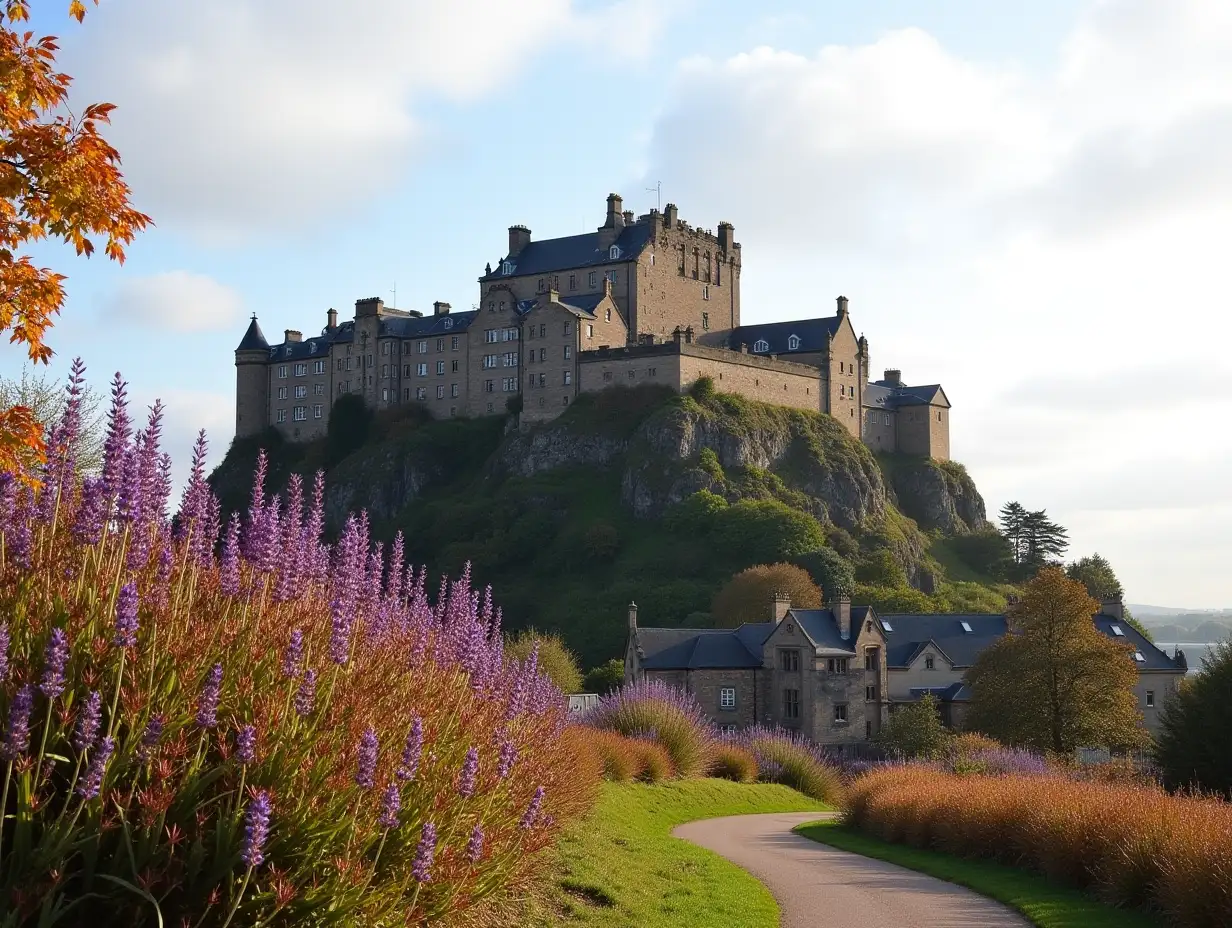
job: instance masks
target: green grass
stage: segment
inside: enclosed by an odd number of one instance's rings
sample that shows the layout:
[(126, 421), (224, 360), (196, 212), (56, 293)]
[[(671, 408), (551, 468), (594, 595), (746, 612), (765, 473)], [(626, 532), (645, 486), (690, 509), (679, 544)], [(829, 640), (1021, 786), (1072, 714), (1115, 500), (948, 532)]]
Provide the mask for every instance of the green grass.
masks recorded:
[(704, 928), (773, 928), (779, 924), (778, 908), (767, 889), (747, 872), (711, 852), (671, 836), (674, 826), (695, 820), (739, 814), (823, 810), (827, 807), (783, 786), (768, 784), (739, 784), (714, 778), (652, 785), (605, 783), (595, 811), (567, 831), (559, 844), (550, 894), (538, 903), (539, 912), (521, 923), (536, 927), (554, 925)]
[(885, 842), (831, 821), (800, 825), (794, 831), (808, 838), (837, 848), (884, 861), (966, 887), (1019, 911), (1037, 928), (1158, 928), (1162, 923), (1148, 914), (1110, 907), (1077, 890), (1061, 886), (1035, 873), (990, 862), (966, 859), (938, 852)]

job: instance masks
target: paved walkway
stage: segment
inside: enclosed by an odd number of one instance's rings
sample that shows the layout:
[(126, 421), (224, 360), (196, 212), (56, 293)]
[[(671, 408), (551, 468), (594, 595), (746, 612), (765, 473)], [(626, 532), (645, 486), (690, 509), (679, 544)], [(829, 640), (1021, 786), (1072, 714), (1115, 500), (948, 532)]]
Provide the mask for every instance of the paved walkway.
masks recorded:
[(1030, 928), (1027, 920), (1000, 904), (961, 887), (884, 862), (841, 851), (792, 833), (791, 829), (800, 823), (826, 817), (815, 813), (743, 815), (695, 822), (676, 827), (673, 834), (716, 852), (750, 872), (768, 887), (781, 908), (783, 928)]

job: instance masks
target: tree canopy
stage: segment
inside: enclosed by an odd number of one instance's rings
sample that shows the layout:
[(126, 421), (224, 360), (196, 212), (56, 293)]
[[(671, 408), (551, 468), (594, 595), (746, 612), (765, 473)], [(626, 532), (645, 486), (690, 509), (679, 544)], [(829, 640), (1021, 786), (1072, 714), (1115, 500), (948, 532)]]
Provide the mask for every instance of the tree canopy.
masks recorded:
[(792, 563), (806, 570), (813, 581), (822, 591), (823, 601), (833, 597), (838, 590), (852, 591), (855, 580), (852, 564), (832, 547), (824, 547), (793, 557)]
[[(120, 155), (100, 135), (98, 126), (109, 122), (112, 104), (88, 104), (77, 117), (66, 110), (71, 77), (54, 70), (58, 39), (15, 28), (30, 19), (27, 0), (7, 0), (0, 9), (0, 71), (3, 75), (4, 94), (0, 114), (0, 292), (0, 333), (10, 332), (10, 343), (23, 345), (31, 362), (46, 365), (54, 353), (45, 338), (64, 302), (63, 275), (34, 265), (30, 257), (19, 253), (34, 242), (54, 238), (72, 246), (78, 256), (91, 256), (96, 248), (90, 236), (105, 236), (104, 254), (122, 263), (126, 245), (152, 220), (129, 205), (130, 190), (119, 169)], [(0, 469), (23, 473), (43, 458), (44, 427), (31, 407), (15, 404), (0, 410)], [(80, 22), (87, 10), (82, 0), (70, 0), (69, 15)]]
[(949, 735), (941, 720), (938, 699), (930, 693), (925, 695), (920, 701), (899, 706), (889, 716), (878, 737), (878, 742), (896, 758), (933, 760), (940, 757), (948, 743)]
[(1058, 560), (1066, 551), (1069, 543), (1066, 529), (1047, 518), (1046, 510), (1030, 511), (1016, 501), (1005, 504), (1000, 514), (1002, 530), (1010, 545), (1012, 558), (1023, 576), (1029, 576), (1042, 567)]
[[(0, 376), (0, 409), (23, 407), (29, 410), (45, 434), (62, 417), (68, 402), (68, 394), (63, 383), (36, 369), (24, 367), (19, 377)], [(75, 448), (75, 459), (80, 470), (89, 473), (95, 473), (102, 465), (106, 420), (101, 396), (91, 385), (81, 385), (77, 399), (79, 423)]]
[(1091, 618), (1099, 607), (1080, 582), (1069, 579), (1060, 568), (1047, 567), (1025, 585), (1022, 598), (1008, 613), (1010, 633), (984, 651), (966, 676), (973, 694), (968, 726), (1010, 744), (1069, 755), (1080, 746), (1138, 747), (1147, 741), (1133, 688), (1138, 676), (1132, 657), (1132, 646), (1112, 640), (1098, 630)]
[(763, 622), (769, 620), (772, 597), (778, 591), (789, 595), (793, 608), (820, 608), (822, 601), (821, 592), (806, 570), (788, 563), (754, 565), (733, 576), (714, 598), (711, 614), (715, 625), (719, 627), (735, 627), (745, 622)]
[[(1067, 565), (1066, 574), (1069, 578), (1083, 583), (1090, 595), (1096, 600), (1121, 599), (1124, 595), (1122, 586), (1108, 560), (1096, 552), (1094, 555), (1081, 558)], [(1122, 606), (1123, 618), (1149, 640), (1154, 640), (1149, 630), (1126, 609)]]
[(1201, 669), (1195, 674), (1183, 680), (1176, 694), (1164, 704), (1161, 730), (1154, 749), (1155, 759), (1168, 785), (1177, 788), (1193, 786), (1204, 790), (1217, 791), (1232, 799), (1232, 741), (1221, 735), (1232, 730), (1232, 643), (1224, 642), (1211, 649)]
[(505, 654), (525, 662), (534, 646), (538, 644), (537, 659), (538, 666), (566, 695), (582, 691), (582, 675), (575, 656), (564, 643), (559, 635), (542, 633), (531, 628), (522, 631), (506, 641)]

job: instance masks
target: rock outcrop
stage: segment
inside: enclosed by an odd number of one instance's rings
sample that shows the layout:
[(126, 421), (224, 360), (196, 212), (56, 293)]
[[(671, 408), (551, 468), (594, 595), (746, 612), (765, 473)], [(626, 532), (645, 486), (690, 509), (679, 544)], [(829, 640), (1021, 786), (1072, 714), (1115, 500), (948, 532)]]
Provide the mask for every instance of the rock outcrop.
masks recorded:
[(893, 494), (898, 508), (925, 530), (938, 530), (947, 535), (962, 534), (983, 530), (988, 527), (984, 500), (964, 467), (956, 462), (942, 462), (914, 459), (896, 459), (889, 469)]

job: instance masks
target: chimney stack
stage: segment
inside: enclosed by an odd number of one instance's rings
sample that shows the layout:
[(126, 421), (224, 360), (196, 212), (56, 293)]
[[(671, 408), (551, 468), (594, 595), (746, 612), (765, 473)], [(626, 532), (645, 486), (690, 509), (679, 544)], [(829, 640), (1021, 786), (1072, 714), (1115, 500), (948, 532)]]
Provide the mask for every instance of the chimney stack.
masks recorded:
[(678, 209), (675, 203), (668, 203), (665, 208), (664, 215), (664, 226), (669, 229), (674, 229), (678, 220)]
[(841, 295), (837, 297), (837, 316), (841, 318), (848, 316), (848, 298)]
[(637, 629), (637, 624), (638, 608), (635, 602), (630, 601), (628, 608), (628, 630), (631, 635), (636, 633)]
[(284, 332), (284, 339), (286, 343), (298, 343), (302, 341), (302, 333), (299, 331), (290, 329), (286, 329)]
[(337, 312), (334, 308), (330, 308), (327, 312), (327, 328), (331, 330), (337, 328)]
[(508, 257), (511, 259), (515, 258), (531, 243), (531, 230), (523, 225), (514, 225), (509, 227), (508, 232)]
[(624, 210), (622, 216), (623, 214), (624, 225), (627, 226), (633, 225), (635, 220), (635, 215), (633, 210)]
[(621, 229), (624, 225), (624, 216), (622, 212), (622, 198), (614, 193), (610, 193), (607, 199), (607, 213), (604, 228), (613, 229)]
[(433, 305), (434, 307), (434, 316), (448, 315), (451, 309), (451, 304), (447, 302), (436, 301)]
[(1101, 605), (1101, 614), (1112, 618), (1118, 621), (1124, 621), (1124, 611), (1123, 598), (1119, 593), (1114, 595), (1103, 598)]
[(894, 387), (901, 386), (902, 382), (901, 371), (897, 369), (889, 369), (884, 371), (884, 381), (885, 385)]
[(734, 227), (730, 222), (722, 221), (718, 227), (718, 236), (720, 248), (723, 252), (729, 252), (734, 251), (735, 246), (734, 235)]
[(791, 599), (789, 594), (780, 590), (772, 595), (772, 619), (775, 624), (780, 623), (786, 616), (791, 607)]
[(841, 638), (845, 641), (850, 640), (851, 634), (851, 606), (850, 595), (848, 591), (841, 588), (835, 591), (830, 604), (830, 608), (834, 615), (839, 628)]

